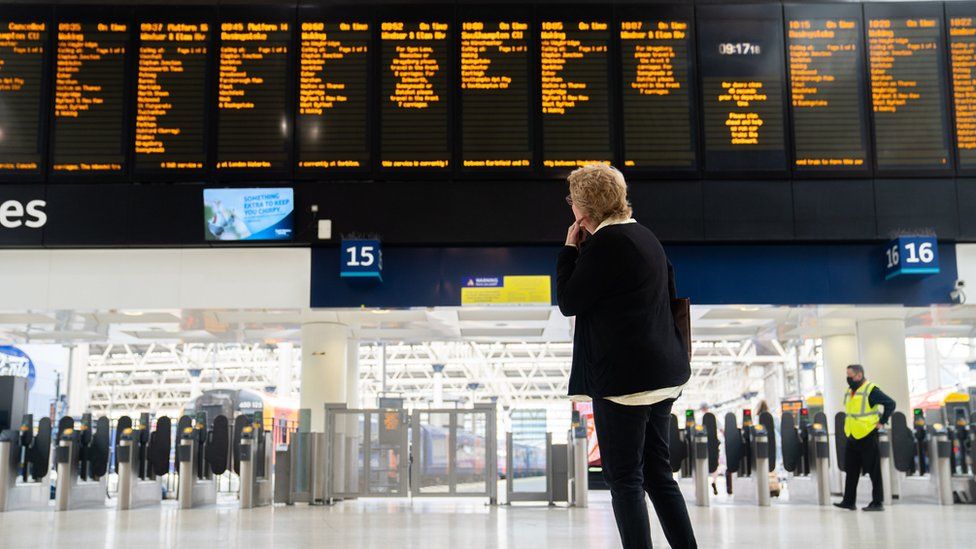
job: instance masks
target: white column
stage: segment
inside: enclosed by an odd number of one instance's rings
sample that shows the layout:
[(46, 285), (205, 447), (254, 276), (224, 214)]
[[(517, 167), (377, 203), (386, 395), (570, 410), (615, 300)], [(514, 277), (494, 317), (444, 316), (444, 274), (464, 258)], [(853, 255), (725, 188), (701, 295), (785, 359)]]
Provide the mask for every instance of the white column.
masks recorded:
[(839, 412), (843, 411), (844, 391), (848, 389), (846, 378), (846, 369), (848, 365), (859, 363), (858, 341), (854, 334), (827, 335), (822, 341), (823, 363), (824, 405), (830, 431), (834, 429), (833, 418)]
[(932, 391), (942, 387), (941, 370), (941, 356), (939, 352), (937, 339), (931, 337), (924, 339), (924, 347), (926, 386), (927, 390)]
[(905, 339), (905, 325), (903, 319), (881, 319), (879, 320), (862, 320), (857, 323), (858, 346), (861, 364), (865, 369), (866, 379), (874, 383), (895, 401), (898, 409), (910, 417), (911, 408)]
[(68, 404), (67, 411), (68, 415), (77, 417), (88, 411), (89, 399), (88, 381), (87, 377), (89, 358), (89, 344), (78, 344), (70, 348), (69, 353), (68, 383), (66, 391)]
[(346, 373), (347, 350), (349, 330), (344, 324), (325, 322), (303, 323), (301, 332), (302, 346), (302, 371), (300, 393), (300, 407), (311, 409), (311, 432), (324, 432), (324, 404), (346, 402)]
[(859, 363), (857, 339), (853, 333), (825, 336), (822, 341), (823, 360), (824, 412), (827, 417), (827, 426), (830, 437), (829, 445), (830, 459), (830, 470), (828, 476), (832, 493), (841, 493), (843, 489), (842, 484), (842, 475), (838, 465), (835, 441), (835, 424), (834, 419), (837, 413), (843, 411), (844, 391), (848, 389), (846, 378), (846, 369), (848, 365)]
[(764, 397), (770, 409), (770, 412), (777, 418), (780, 414), (780, 406), (782, 398), (783, 376), (783, 364), (771, 364), (766, 367), (766, 371), (764, 375)]
[(434, 372), (433, 377), (433, 408), (443, 408), (443, 382), (444, 376), (443, 371), (446, 365), (442, 364), (433, 364), (432, 367)]
[(346, 400), (348, 408), (361, 408), (362, 406), (359, 387), (360, 377), (359, 350), (360, 352), (359, 341), (355, 340), (349, 340), (347, 345), (346, 380)]
[(278, 354), (278, 362), (276, 376), (276, 390), (278, 395), (286, 398), (291, 396), (293, 385), (294, 344), (290, 342), (281, 342), (277, 344)]

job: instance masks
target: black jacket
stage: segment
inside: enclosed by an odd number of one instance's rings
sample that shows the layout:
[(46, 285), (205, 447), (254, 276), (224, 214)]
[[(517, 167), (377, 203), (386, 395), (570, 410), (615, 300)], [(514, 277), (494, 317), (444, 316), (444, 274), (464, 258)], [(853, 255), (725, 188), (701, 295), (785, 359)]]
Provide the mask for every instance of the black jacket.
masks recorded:
[(685, 384), (691, 376), (687, 354), (670, 310), (669, 272), (670, 266), (661, 244), (650, 230), (636, 223), (605, 226), (585, 241), (579, 250), (568, 245), (560, 252), (557, 268), (557, 301), (562, 314), (576, 317), (572, 366), (568, 394), (599, 398), (629, 394)]

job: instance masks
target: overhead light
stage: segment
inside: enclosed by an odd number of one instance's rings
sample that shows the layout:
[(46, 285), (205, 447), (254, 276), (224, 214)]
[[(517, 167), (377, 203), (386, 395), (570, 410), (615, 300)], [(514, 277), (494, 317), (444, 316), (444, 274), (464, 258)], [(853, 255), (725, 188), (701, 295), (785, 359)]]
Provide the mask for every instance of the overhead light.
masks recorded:
[(373, 309), (370, 311), (374, 314), (388, 314), (392, 311), (385, 309)]
[(139, 316), (143, 316), (144, 313), (140, 311), (122, 311), (122, 314), (128, 316), (133, 316), (137, 317)]
[(754, 312), (760, 310), (760, 307), (756, 306), (747, 306), (743, 307), (740, 307), (739, 310), (743, 312)]

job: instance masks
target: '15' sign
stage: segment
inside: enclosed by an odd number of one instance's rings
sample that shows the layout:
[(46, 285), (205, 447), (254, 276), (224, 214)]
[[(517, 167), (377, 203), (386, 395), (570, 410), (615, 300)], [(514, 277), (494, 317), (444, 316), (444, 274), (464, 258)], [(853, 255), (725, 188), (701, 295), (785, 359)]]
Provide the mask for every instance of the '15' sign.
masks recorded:
[(908, 236), (894, 239), (885, 247), (885, 278), (890, 279), (897, 276), (907, 274), (935, 274), (940, 272), (939, 265), (937, 238), (933, 236)]
[(346, 278), (355, 277), (360, 277), (381, 279), (382, 267), (382, 252), (380, 240), (356, 240), (343, 240), (341, 245), (342, 255), (340, 273), (340, 277)]

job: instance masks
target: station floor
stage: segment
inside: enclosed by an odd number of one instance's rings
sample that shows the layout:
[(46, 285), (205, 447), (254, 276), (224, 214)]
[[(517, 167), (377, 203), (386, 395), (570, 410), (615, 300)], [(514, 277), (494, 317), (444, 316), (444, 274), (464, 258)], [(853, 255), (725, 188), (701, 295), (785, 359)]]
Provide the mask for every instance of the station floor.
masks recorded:
[[(375, 548), (380, 549), (577, 548), (596, 549), (620, 547), (607, 492), (591, 492), (591, 507), (584, 509), (550, 508), (539, 506), (488, 507), (483, 501), (443, 499), (386, 500), (374, 499), (343, 502), (331, 507), (282, 506), (241, 511), (232, 504), (180, 512), (171, 501), (158, 508), (118, 512), (112, 508), (56, 513), (52, 511), (22, 511), (0, 514), (0, 548), (86, 547), (138, 549), (151, 547), (234, 548)], [(906, 548), (949, 548), (976, 547), (976, 505), (943, 508), (935, 505), (893, 505), (884, 513), (852, 512), (812, 506), (776, 504), (766, 509), (718, 502), (709, 508), (689, 507), (700, 547), (785, 548), (867, 547)], [(655, 546), (668, 546), (652, 514)]]

